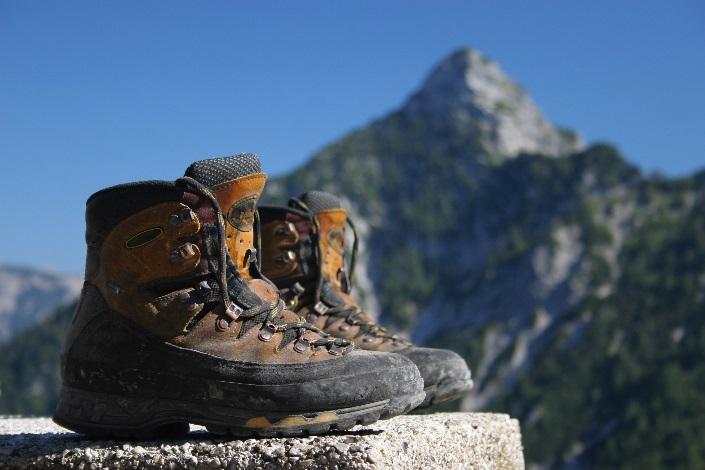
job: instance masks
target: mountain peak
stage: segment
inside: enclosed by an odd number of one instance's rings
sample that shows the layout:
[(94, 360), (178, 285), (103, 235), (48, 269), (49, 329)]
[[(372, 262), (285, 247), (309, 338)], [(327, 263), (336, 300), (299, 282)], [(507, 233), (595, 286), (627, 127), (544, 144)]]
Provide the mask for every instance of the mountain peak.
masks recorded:
[(418, 92), (414, 94), (404, 106), (404, 110), (412, 115), (422, 115), (435, 121), (449, 122), (456, 126), (475, 126), (479, 129), (488, 152), (498, 157), (511, 158), (523, 152), (538, 153), (554, 156), (570, 154), (583, 148), (582, 140), (577, 134), (556, 128), (547, 120), (528, 94), (517, 84), (506, 75), (499, 65), (475, 49), (461, 49), (452, 53), (438, 64), (429, 75)]

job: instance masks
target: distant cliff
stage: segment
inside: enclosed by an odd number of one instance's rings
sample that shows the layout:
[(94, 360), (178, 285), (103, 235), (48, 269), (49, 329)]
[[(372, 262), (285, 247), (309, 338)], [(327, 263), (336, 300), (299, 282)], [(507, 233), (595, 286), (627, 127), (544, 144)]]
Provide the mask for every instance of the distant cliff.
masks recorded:
[(82, 279), (57, 273), (25, 268), (4, 265), (0, 265), (0, 343), (9, 339), (19, 331), (41, 320), (54, 311), (57, 305), (72, 301), (77, 297), (81, 287)]

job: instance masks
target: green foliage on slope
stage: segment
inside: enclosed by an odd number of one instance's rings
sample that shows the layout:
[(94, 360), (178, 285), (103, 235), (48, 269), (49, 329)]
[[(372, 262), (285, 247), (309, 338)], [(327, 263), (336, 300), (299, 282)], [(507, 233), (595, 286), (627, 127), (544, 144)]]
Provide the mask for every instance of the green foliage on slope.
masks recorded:
[[(416, 132), (411, 149), (392, 136), (393, 145), (385, 145), (387, 136), (369, 128), (355, 135), (354, 144), (328, 147), (318, 156), (321, 160), (278, 182), (290, 192), (319, 187), (347, 195), (363, 213), (379, 219), (368, 239), (374, 261), (372, 273), (384, 321), (400, 328), (412, 328), (434, 295), (459, 298), (474, 296), (479, 286), (516, 275), (522, 264), (538, 247), (557, 245), (552, 234), (557, 227), (577, 227), (581, 249), (579, 263), (588, 291), (583, 301), (563, 314), (539, 338), (529, 360), (491, 403), (493, 409), (512, 413), (522, 419), (528, 461), (560, 466), (569, 462), (601, 467), (704, 466), (705, 445), (700, 438), (705, 400), (700, 398), (705, 360), (702, 308), (705, 250), (701, 235), (705, 214), (687, 201), (699, 191), (694, 179), (676, 180), (644, 177), (609, 145), (597, 145), (577, 155), (558, 159), (529, 154), (506, 162), (475, 166), (460, 156), (462, 146), (434, 153), (433, 128)], [(516, 319), (474, 325), (471, 319), (475, 312), (459, 312), (460, 319), (429, 340), (430, 345), (456, 349), (474, 366), (482, 362), (488, 330), (507, 332)], [(468, 286), (456, 261), (464, 255), (452, 241), (465, 240), (472, 246), (473, 228), (480, 221), (495, 242), (480, 265), (485, 276)], [(348, 187), (352, 175), (331, 174), (319, 167), (354, 166), (360, 159), (382, 170), (366, 176), (367, 186)], [(517, 345), (509, 344), (488, 369), (487, 382), (495, 379), (511, 358)], [(625, 236), (616, 259), (613, 250), (619, 236)], [(432, 163), (424, 160), (423, 155), (433, 155)], [(681, 341), (673, 340), (683, 330)]]
[(497, 409), (509, 410), (522, 419), (529, 461), (558, 464), (575, 459), (595, 467), (660, 468), (671, 466), (682, 468), (702, 468), (705, 464), (705, 419), (705, 317), (703, 313), (705, 290), (705, 210), (701, 198), (691, 211), (679, 213), (656, 208), (643, 225), (627, 239), (618, 264), (622, 272), (613, 293), (604, 299), (590, 297), (569, 316), (575, 319), (589, 315), (593, 320), (577, 333), (564, 327), (535, 360), (536, 365), (520, 377), (517, 386), (494, 404)]
[(59, 356), (64, 337), (75, 309), (75, 304), (59, 307), (54, 314), (45, 320), (16, 335), (12, 340), (0, 346), (0, 414), (52, 415), (58, 399), (59, 373)]

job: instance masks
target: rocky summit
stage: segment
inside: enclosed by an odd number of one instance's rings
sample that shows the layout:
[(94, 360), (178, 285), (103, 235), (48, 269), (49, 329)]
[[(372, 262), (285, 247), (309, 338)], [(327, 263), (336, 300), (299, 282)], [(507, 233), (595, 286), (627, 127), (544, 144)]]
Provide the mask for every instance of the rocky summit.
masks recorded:
[(452, 348), (463, 354), (473, 368), (476, 388), (460, 406), (465, 410), (490, 409), (507, 411), (521, 419), (528, 463), (544, 466), (582, 466), (704, 465), (705, 447), (694, 432), (682, 433), (681, 428), (705, 430), (691, 418), (693, 410), (705, 410), (705, 401), (698, 392), (705, 384), (705, 326), (701, 315), (705, 293), (705, 173), (677, 179), (646, 175), (625, 160), (613, 146), (598, 143), (585, 147), (577, 133), (552, 125), (520, 86), (507, 77), (496, 63), (474, 50), (459, 50), (443, 60), (400, 108), (322, 149), (304, 167), (271, 183), (268, 200), (280, 202), (305, 190), (319, 189), (343, 195), (361, 233), (363, 251), (358, 269), (356, 293), (370, 310), (423, 345)]
[(418, 92), (413, 95), (404, 106), (402, 112), (413, 118), (420, 118), (442, 127), (451, 124), (459, 128), (476, 129), (487, 153), (497, 158), (513, 158), (522, 152), (539, 153), (551, 156), (558, 156), (573, 153), (583, 148), (582, 140), (578, 134), (557, 128), (550, 124), (523, 88), (506, 76), (499, 65), (476, 50), (462, 49), (451, 55), (433, 70)]

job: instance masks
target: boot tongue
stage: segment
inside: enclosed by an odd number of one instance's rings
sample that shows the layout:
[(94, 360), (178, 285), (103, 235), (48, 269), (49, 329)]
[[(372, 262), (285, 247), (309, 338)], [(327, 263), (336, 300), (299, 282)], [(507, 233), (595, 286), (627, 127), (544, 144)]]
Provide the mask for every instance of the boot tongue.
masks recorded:
[(208, 159), (197, 161), (191, 164), (187, 169), (184, 176), (191, 177), (207, 187), (211, 188), (234, 179), (262, 173), (260, 160), (257, 155), (250, 153), (244, 153), (239, 155)]
[(310, 191), (301, 195), (300, 199), (309, 209), (316, 219), (320, 229), (321, 269), (324, 278), (332, 284), (336, 291), (343, 293), (342, 279), (343, 279), (345, 228), (348, 213), (343, 209), (339, 198), (329, 193), (321, 191)]
[(226, 238), (229, 254), (239, 273), (247, 281), (252, 281), (249, 268), (254, 248), (254, 227), (255, 207), (264, 187), (266, 180), (266, 174), (262, 172), (259, 156), (253, 154), (242, 154), (234, 156), (217, 158), (198, 161), (189, 166), (184, 175), (192, 178), (211, 189), (219, 204), (226, 222)]

